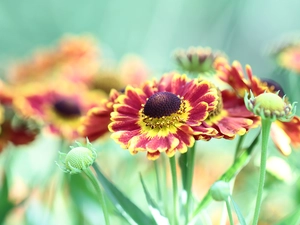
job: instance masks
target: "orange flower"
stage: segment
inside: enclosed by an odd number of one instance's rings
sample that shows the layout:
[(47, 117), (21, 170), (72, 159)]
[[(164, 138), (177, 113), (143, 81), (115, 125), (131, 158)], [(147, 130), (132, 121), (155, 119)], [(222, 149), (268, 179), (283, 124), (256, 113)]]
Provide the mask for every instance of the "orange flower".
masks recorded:
[(300, 74), (300, 42), (299, 35), (291, 35), (293, 36), (288, 36), (284, 37), (284, 39), (279, 42), (271, 47), (270, 54), (271, 56), (279, 66), (285, 69), (296, 72), (296, 73)]
[(86, 80), (97, 72), (100, 66), (100, 62), (99, 59), (100, 55), (97, 43), (91, 36), (67, 36), (61, 39), (58, 45), (51, 48), (37, 51), (33, 56), (25, 61), (12, 65), (8, 72), (8, 76), (10, 83), (15, 84), (13, 85), (19, 84), (23, 85), (25, 83), (40, 81), (47, 82), (50, 80), (65, 78), (77, 82), (81, 82)]
[(300, 44), (297, 46), (291, 46), (282, 50), (277, 56), (277, 60), (276, 60), (279, 65), (280, 66), (286, 69), (293, 71), (297, 73), (300, 73)]

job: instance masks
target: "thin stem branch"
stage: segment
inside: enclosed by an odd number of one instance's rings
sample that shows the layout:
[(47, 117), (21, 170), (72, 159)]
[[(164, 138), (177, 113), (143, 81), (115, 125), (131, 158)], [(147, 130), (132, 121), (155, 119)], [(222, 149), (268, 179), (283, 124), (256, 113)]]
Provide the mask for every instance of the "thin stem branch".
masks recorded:
[(265, 179), (266, 169), (267, 153), (268, 147), (268, 143), (271, 125), (272, 123), (272, 121), (268, 119), (262, 119), (262, 142), (261, 153), (260, 168), (259, 183), (258, 187), (256, 203), (253, 221), (252, 225), (257, 225), (259, 217), (259, 215), (261, 207), (262, 197)]
[(94, 175), (91, 170), (89, 166), (87, 169), (83, 170), (84, 172), (90, 180), (96, 190), (97, 194), (98, 194), (100, 203), (102, 207), (104, 216), (105, 224), (108, 225), (110, 224), (109, 220), (109, 216), (107, 208), (105, 201), (104, 196), (101, 189), (99, 184), (97, 180), (94, 176)]
[(230, 223), (230, 225), (234, 225), (232, 213), (231, 206), (229, 200), (228, 199), (224, 202), (226, 202), (226, 206), (227, 210)]
[(185, 214), (186, 224), (188, 224), (189, 218), (189, 208), (192, 196), (192, 187), (194, 170), (195, 154), (195, 147), (196, 143), (188, 150), (187, 155), (187, 172), (186, 187), (187, 197), (185, 207)]
[(174, 156), (169, 159), (171, 172), (172, 178), (173, 197), (173, 219), (174, 225), (178, 225), (178, 193), (177, 178), (176, 163), (175, 156)]
[(241, 151), (241, 147), (245, 138), (243, 138), (247, 135), (245, 134), (246, 135), (239, 136), (238, 142), (236, 146), (234, 160), (235, 161), (239, 155)]

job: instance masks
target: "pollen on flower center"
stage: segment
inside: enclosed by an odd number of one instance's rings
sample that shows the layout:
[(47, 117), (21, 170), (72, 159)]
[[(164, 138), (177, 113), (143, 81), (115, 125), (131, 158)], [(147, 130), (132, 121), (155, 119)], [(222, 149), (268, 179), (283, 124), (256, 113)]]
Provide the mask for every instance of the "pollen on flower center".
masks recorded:
[(158, 129), (174, 127), (175, 124), (184, 122), (187, 120), (188, 116), (187, 110), (188, 104), (183, 98), (169, 92), (159, 92), (154, 94), (148, 98), (145, 104), (142, 104), (142, 107), (140, 111), (141, 117), (141, 126), (145, 129)]
[(181, 99), (179, 97), (172, 93), (168, 92), (158, 92), (151, 96), (147, 101), (144, 107), (144, 114), (147, 116), (154, 118), (160, 118), (164, 116), (169, 116), (173, 113), (176, 113), (180, 108), (181, 103)]
[(55, 111), (61, 116), (66, 117), (70, 117), (79, 116), (81, 115), (81, 111), (77, 102), (71, 99), (61, 99), (54, 102), (53, 106)]

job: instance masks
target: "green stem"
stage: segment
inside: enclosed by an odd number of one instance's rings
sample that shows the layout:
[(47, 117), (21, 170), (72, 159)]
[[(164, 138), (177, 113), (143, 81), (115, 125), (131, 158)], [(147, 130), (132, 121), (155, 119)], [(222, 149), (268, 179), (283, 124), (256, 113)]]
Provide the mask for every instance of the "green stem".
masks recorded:
[(164, 181), (166, 182), (162, 182), (162, 188), (163, 196), (162, 194), (163, 205), (164, 211), (167, 218), (171, 218), (170, 215), (169, 206), (168, 208), (169, 204), (168, 198), (164, 197), (167, 196), (168, 196), (168, 192), (167, 183), (166, 181), (168, 180), (167, 177), (167, 160), (165, 155), (162, 155), (162, 157), (160, 157), (160, 159), (162, 163), (162, 181)]
[[(218, 180), (230, 181), (248, 162), (250, 159), (251, 154), (258, 141), (259, 135), (257, 135), (250, 146), (244, 151), (238, 157), (234, 162), (231, 167), (227, 169), (227, 170)], [(196, 208), (192, 214), (190, 221), (200, 213), (200, 211), (204, 209), (209, 203), (212, 199), (210, 192), (211, 191), (208, 191)]]
[(256, 204), (255, 209), (253, 221), (252, 225), (257, 225), (259, 217), (259, 215), (261, 207), (262, 198), (264, 183), (265, 182), (266, 166), (267, 157), (268, 143), (269, 137), (272, 121), (268, 119), (262, 119), (262, 142), (261, 153), (259, 182), (257, 194)]
[(192, 195), (192, 186), (194, 170), (195, 152), (195, 147), (196, 143), (188, 150), (187, 155), (187, 174), (186, 185), (186, 189), (187, 197), (185, 207), (185, 214), (186, 224), (188, 224), (189, 218), (189, 208)]
[(104, 196), (101, 189), (99, 184), (97, 180), (94, 176), (94, 175), (91, 170), (89, 166), (87, 169), (83, 170), (87, 176), (90, 180), (96, 190), (97, 194), (98, 194), (100, 203), (102, 207), (105, 221), (105, 224), (108, 225), (110, 224), (109, 220), (109, 216), (107, 208), (105, 201)]
[(154, 161), (155, 173), (156, 177), (157, 189), (158, 198), (161, 203), (162, 201), (162, 195), (160, 181), (160, 177), (158, 165), (157, 160)]
[(232, 214), (231, 206), (229, 200), (228, 199), (224, 202), (226, 202), (226, 206), (227, 210), (230, 223), (230, 225), (234, 225)]
[(176, 165), (175, 156), (174, 156), (169, 159), (171, 172), (172, 178), (173, 197), (173, 215), (174, 225), (178, 225), (178, 217), (177, 219), (178, 213), (178, 193), (177, 180), (177, 176)]
[(240, 136), (239, 137), (238, 141), (235, 151), (234, 162), (236, 160), (239, 155), (241, 151), (241, 147), (245, 138), (244, 138), (246, 135), (247, 134)]

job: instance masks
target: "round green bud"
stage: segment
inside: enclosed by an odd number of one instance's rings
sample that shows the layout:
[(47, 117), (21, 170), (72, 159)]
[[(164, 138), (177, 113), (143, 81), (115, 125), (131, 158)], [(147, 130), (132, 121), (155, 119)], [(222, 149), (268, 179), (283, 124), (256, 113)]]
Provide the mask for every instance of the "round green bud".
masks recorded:
[(279, 95), (272, 93), (263, 93), (256, 97), (255, 102), (255, 104), (259, 104), (260, 106), (266, 110), (275, 111), (283, 111), (285, 107), (286, 103), (284, 101)]
[(82, 170), (92, 165), (95, 160), (94, 153), (89, 149), (85, 147), (75, 147), (77, 148), (73, 148), (66, 156), (65, 161), (65, 165), (68, 170), (72, 171), (75, 169)]
[(290, 121), (293, 117), (295, 115), (296, 109), (296, 103), (291, 104), (286, 100), (285, 95), (282, 99), (278, 94), (279, 93), (263, 93), (255, 97), (251, 91), (250, 92), (250, 100), (248, 97), (248, 93), (246, 93), (244, 98), (245, 104), (248, 110), (259, 116), (263, 119), (269, 119), (273, 121), (277, 119), (283, 121), (283, 122)]
[(224, 181), (217, 181), (211, 186), (210, 191), (212, 198), (217, 201), (227, 201), (229, 196), (230, 196), (230, 188), (229, 183), (228, 183)]
[(71, 150), (66, 154), (62, 152), (59, 152), (60, 160), (62, 164), (61, 166), (57, 161), (56, 163), (64, 172), (72, 174), (80, 173), (81, 171), (86, 169), (93, 164), (96, 159), (97, 155), (96, 151), (93, 146), (89, 141), (88, 138), (86, 144), (82, 144), (78, 142), (74, 142), (77, 144), (77, 147), (70, 146)]

